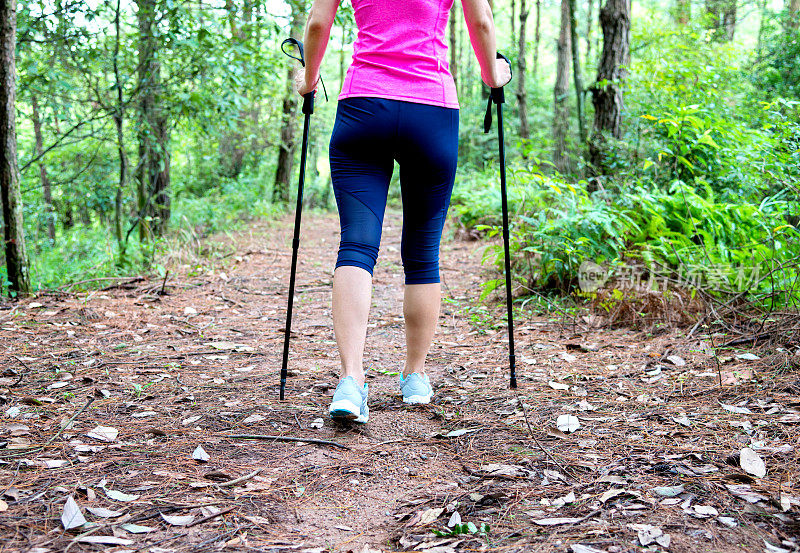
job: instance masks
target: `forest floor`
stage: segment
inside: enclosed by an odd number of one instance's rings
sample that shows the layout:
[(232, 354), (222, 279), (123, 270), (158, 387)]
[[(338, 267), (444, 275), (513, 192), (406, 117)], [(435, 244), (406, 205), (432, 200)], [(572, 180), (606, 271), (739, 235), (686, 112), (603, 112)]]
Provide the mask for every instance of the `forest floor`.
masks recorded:
[[(167, 281), (132, 279), (95, 292), (44, 294), (0, 310), (0, 347), (3, 353), (0, 423), (0, 551), (215, 551), (366, 552), (411, 550), (426, 553), (463, 551), (598, 552), (797, 552), (800, 541), (800, 385), (797, 355), (716, 348), (724, 337), (686, 337), (686, 330), (662, 327), (659, 332), (590, 327), (591, 318), (530, 317), (517, 321), (519, 390), (508, 389), (507, 344), (500, 305), (479, 303), (480, 283), (490, 276), (480, 262), (484, 243), (449, 240), (442, 246), (444, 301), (439, 331), (428, 364), (436, 394), (430, 406), (404, 406), (394, 377), (403, 362), (402, 277), (399, 255), (399, 215), (387, 215), (368, 338), (370, 422), (364, 426), (338, 427), (325, 414), (337, 380), (338, 362), (330, 318), (331, 271), (339, 238), (335, 216), (310, 214), (304, 220), (287, 400), (277, 399), (290, 259), (291, 219), (251, 225), (246, 231), (211, 237), (172, 255)], [(304, 439), (299, 442), (236, 438), (231, 435), (271, 435)]]

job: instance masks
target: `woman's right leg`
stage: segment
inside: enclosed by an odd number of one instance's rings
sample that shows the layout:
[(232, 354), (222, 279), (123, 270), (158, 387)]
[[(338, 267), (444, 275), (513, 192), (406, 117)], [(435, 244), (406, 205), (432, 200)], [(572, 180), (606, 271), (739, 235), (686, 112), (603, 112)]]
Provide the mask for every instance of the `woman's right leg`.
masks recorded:
[[(366, 422), (366, 388), (364, 384), (363, 359), (368, 315), (371, 299), (372, 273), (377, 258), (389, 184), (394, 164), (390, 141), (394, 118), (383, 101), (364, 98), (352, 98), (340, 102), (330, 146), (331, 173), (341, 226), (341, 237), (333, 284), (333, 324), (341, 361), (342, 379), (331, 404), (331, 414), (335, 419), (346, 413), (358, 398), (351, 389), (355, 387), (348, 377), (352, 377), (363, 397), (362, 418), (359, 422)], [(339, 394), (342, 385), (346, 389)]]

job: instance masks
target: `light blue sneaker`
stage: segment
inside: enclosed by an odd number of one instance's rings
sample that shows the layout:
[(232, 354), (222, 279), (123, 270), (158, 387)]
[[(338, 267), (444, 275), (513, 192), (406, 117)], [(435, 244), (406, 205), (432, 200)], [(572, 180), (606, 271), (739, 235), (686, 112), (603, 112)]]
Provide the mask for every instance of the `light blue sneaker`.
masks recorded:
[(369, 413), (367, 401), (368, 391), (368, 386), (366, 383), (361, 389), (352, 376), (348, 376), (340, 380), (333, 396), (329, 411), (330, 418), (340, 421), (352, 421), (360, 423), (366, 423), (369, 417)]
[(429, 404), (433, 395), (433, 391), (428, 374), (424, 375), (414, 372), (404, 379), (401, 372), (399, 383), (403, 398), (403, 402), (410, 404)]

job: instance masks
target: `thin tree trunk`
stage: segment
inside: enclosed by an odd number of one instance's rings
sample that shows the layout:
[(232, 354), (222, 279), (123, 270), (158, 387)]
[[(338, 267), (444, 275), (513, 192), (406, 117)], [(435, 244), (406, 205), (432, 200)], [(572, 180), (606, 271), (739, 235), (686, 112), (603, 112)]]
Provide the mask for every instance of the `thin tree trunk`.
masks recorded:
[[(287, 82), (282, 107), (282, 123), (277, 164), (272, 197), (272, 201), (278, 203), (287, 203), (289, 199), (289, 194), (294, 154), (296, 147), (296, 118), (298, 103), (294, 89), (294, 69), (290, 66), (287, 75)], [(301, 30), (301, 20), (302, 12), (301, 7), (297, 1), (291, 1), (292, 11), (291, 36), (299, 37)]]
[(737, 22), (737, 4), (738, 0), (727, 0), (726, 4), (723, 10), (722, 22), (724, 27), (725, 37), (727, 41), (733, 41), (735, 37), (736, 26)]
[(589, 145), (589, 156), (592, 170), (595, 175), (608, 173), (605, 161), (608, 145), (608, 135), (618, 139), (622, 136), (621, 120), (624, 104), (622, 85), (627, 76), (627, 67), (630, 61), (630, 19), (627, 0), (607, 0), (605, 6), (601, 9), (600, 20), (603, 33), (603, 49), (597, 73), (596, 85), (592, 89), (592, 99), (595, 110), (593, 132)]
[(113, 67), (115, 78), (116, 97), (117, 101), (113, 115), (113, 119), (115, 124), (119, 166), (119, 178), (115, 197), (114, 218), (114, 233), (118, 244), (120, 261), (124, 260), (126, 251), (126, 239), (123, 235), (123, 196), (127, 183), (128, 161), (125, 149), (124, 134), (124, 127), (125, 105), (123, 99), (123, 92), (118, 60), (120, 45), (120, 22), (121, 0), (117, 0), (114, 23), (115, 27), (115, 41), (113, 55)]
[(529, 13), (527, 9), (526, 0), (520, 0), (519, 23), (518, 61), (517, 74), (517, 89), (516, 94), (520, 120), (520, 125), (519, 134), (521, 139), (528, 139), (530, 135), (527, 106), (526, 72), (527, 68), (526, 63), (526, 38), (527, 18)]
[(169, 223), (170, 209), (169, 185), (170, 181), (170, 157), (168, 147), (169, 134), (163, 97), (164, 93), (161, 78), (161, 68), (157, 56), (159, 42), (156, 33), (156, 10), (157, 0), (136, 0), (138, 5), (139, 45), (139, 86), (141, 90), (141, 99), (139, 109), (139, 157), (138, 198), (140, 239), (145, 241), (154, 236), (161, 236), (165, 233)]
[(800, 0), (789, 0), (788, 6), (789, 14), (789, 20), (788, 27), (793, 30), (797, 30), (800, 29)]
[(588, 0), (586, 24), (586, 35), (585, 39), (586, 43), (586, 51), (585, 64), (588, 70), (592, 63), (592, 40), (594, 16), (594, 0)]
[(675, 13), (675, 19), (678, 24), (683, 25), (687, 25), (691, 18), (691, 0), (676, 0)]
[(511, 12), (510, 16), (511, 34), (511, 44), (515, 44), (517, 42), (516, 37), (516, 0), (511, 0)]
[(55, 242), (55, 223), (51, 185), (44, 160), (42, 128), (38, 99), (36, 93), (31, 93), (32, 119), (35, 142), (35, 150), (38, 161), (45, 214), (47, 234), (51, 244)]
[(16, 73), (15, 62), (16, 24), (17, 0), (0, 0), (0, 200), (2, 204), (7, 277), (10, 283), (9, 290), (19, 295), (28, 295), (31, 288), (23, 225), (22, 203), (19, 182), (15, 120)]
[(536, 0), (536, 17), (535, 30), (534, 43), (533, 66), (533, 80), (536, 84), (538, 77), (539, 54), (541, 38), (541, 0)]
[(577, 108), (577, 114), (579, 126), (579, 135), (581, 144), (586, 141), (586, 134), (584, 112), (584, 88), (579, 49), (579, 43), (577, 33), (576, 0), (569, 0), (570, 16), (570, 30), (573, 65), (574, 80)]
[(569, 124), (568, 96), (570, 60), (571, 54), (570, 11), (570, 0), (561, 0), (561, 15), (560, 32), (557, 47), (556, 81), (554, 88), (554, 116), (553, 123), (554, 153), (554, 163), (558, 171), (562, 173), (567, 173), (570, 167), (566, 142)]

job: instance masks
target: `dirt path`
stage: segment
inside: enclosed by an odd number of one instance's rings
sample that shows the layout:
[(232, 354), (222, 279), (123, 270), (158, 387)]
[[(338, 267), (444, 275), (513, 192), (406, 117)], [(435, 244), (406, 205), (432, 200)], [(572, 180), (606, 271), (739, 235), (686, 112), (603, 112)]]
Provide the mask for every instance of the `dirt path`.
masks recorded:
[[(480, 266), (480, 243), (448, 241), (442, 255), (447, 300), (429, 366), (436, 393), (432, 406), (409, 408), (400, 402), (395, 375), (403, 361), (402, 297), (398, 216), (391, 213), (385, 226), (368, 341), (371, 419), (366, 427), (336, 427), (324, 415), (337, 379), (338, 362), (330, 322), (330, 281), (338, 237), (334, 216), (305, 216), (287, 401), (276, 399), (290, 254), (290, 220), (219, 237), (173, 255), (163, 295), (161, 281), (128, 282), (101, 292), (41, 296), (0, 313), (0, 346), (3, 352), (0, 485), (1, 551), (236, 551), (525, 551), (590, 553), (639, 551), (708, 552), (798, 551), (800, 380), (790, 370), (799, 358), (783, 351), (768, 359), (740, 359), (735, 351), (714, 351), (711, 337), (687, 340), (671, 330), (656, 336), (622, 330), (587, 329), (566, 318), (527, 317), (518, 321), (520, 390), (508, 390), (506, 338), (498, 309), (477, 302), (486, 269)], [(92, 526), (65, 531), (60, 519), (71, 496)], [(749, 475), (740, 467), (739, 452), (748, 445), (766, 464), (766, 476)], [(273, 435), (333, 441), (344, 446), (229, 438), (233, 434)], [(572, 415), (581, 427), (569, 434), (556, 429), (559, 415)], [(192, 459), (198, 445), (209, 455), (205, 463)], [(449, 537), (447, 522), (464, 521)], [(98, 538), (105, 546), (77, 541)]]

